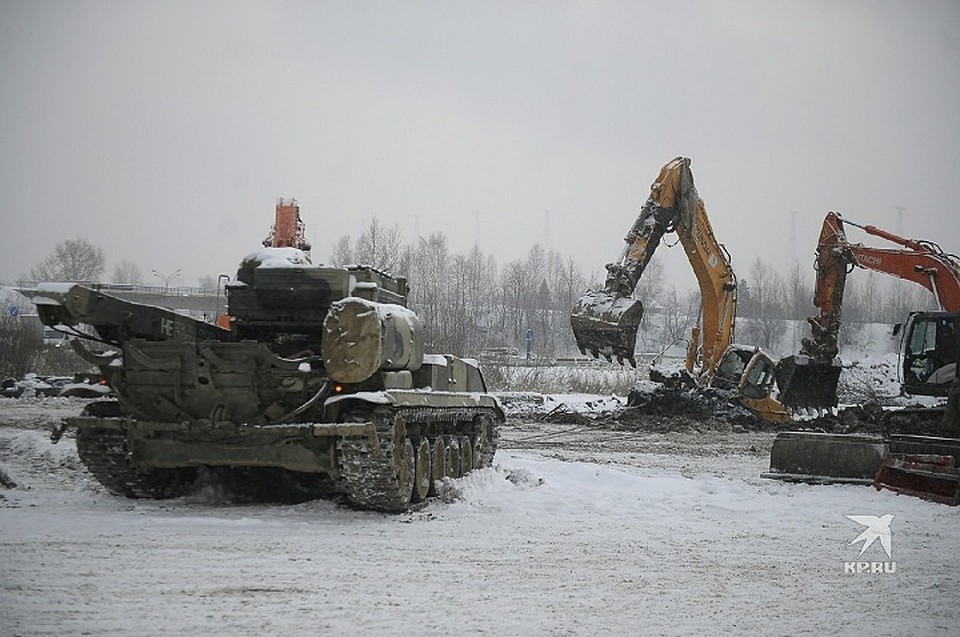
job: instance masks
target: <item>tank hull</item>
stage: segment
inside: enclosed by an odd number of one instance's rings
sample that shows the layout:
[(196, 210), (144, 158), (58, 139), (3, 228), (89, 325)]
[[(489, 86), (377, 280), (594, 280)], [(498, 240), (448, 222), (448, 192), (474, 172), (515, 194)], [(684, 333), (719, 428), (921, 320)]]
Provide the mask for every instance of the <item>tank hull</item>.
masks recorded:
[[(234, 486), (246, 500), (303, 501), (318, 498), (334, 498), (360, 508), (396, 512), (406, 510), (428, 499), (443, 478), (456, 478), (474, 469), (490, 466), (497, 446), (498, 427), (503, 421), (503, 411), (495, 398), (484, 394), (411, 390), (394, 390), (339, 396), (328, 400), (324, 411), (337, 420), (268, 425), (227, 422), (206, 423), (141, 420), (121, 416), (86, 415), (68, 419), (68, 425), (76, 429), (79, 458), (102, 485), (115, 494), (137, 498), (165, 498), (182, 496), (198, 488), (198, 482), (216, 475), (218, 481)], [(101, 403), (100, 412), (112, 411), (108, 403)]]

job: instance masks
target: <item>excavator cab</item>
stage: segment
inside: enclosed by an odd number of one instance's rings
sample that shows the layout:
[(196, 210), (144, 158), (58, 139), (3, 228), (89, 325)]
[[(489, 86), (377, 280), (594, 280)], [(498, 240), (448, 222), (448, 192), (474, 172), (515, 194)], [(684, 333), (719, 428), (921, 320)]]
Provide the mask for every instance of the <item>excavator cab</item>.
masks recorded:
[(732, 344), (725, 352), (714, 374), (712, 385), (720, 388), (736, 390), (743, 405), (757, 413), (760, 417), (769, 422), (783, 422), (790, 419), (781, 402), (772, 396), (775, 386), (776, 364), (771, 357), (757, 347)]
[(770, 396), (775, 382), (775, 364), (772, 359), (761, 351), (756, 350), (748, 365), (741, 379), (739, 389), (742, 396), (752, 399), (762, 399)]
[(903, 333), (901, 369), (903, 388), (907, 394), (945, 396), (950, 385), (957, 376), (956, 368), (960, 352), (960, 313), (934, 312), (916, 312), (910, 314)]

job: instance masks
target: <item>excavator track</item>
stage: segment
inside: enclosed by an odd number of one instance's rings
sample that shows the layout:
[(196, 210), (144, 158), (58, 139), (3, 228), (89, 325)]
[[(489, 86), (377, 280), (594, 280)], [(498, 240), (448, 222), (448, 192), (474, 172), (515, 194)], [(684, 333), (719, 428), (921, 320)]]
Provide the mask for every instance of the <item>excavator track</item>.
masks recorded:
[[(344, 437), (338, 441), (339, 465), (342, 486), (350, 503), (358, 508), (400, 513), (420, 506), (437, 492), (434, 482), (443, 477), (458, 477), (475, 468), (490, 466), (498, 444), (498, 416), (492, 408), (467, 409), (431, 408), (378, 408), (357, 410), (349, 416), (350, 421), (373, 422), (376, 432), (376, 446), (368, 436)], [(429, 444), (429, 451), (417, 452), (424, 440)], [(441, 457), (444, 465), (442, 470), (436, 466)], [(422, 476), (427, 476), (425, 484), (419, 481)]]

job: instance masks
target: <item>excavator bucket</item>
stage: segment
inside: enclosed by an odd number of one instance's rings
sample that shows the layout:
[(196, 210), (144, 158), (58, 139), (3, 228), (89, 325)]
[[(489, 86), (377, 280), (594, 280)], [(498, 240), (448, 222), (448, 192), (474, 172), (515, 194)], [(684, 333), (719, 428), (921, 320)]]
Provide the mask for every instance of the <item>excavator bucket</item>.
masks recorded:
[(778, 364), (776, 373), (780, 402), (789, 408), (808, 408), (821, 409), (835, 407), (838, 402), (837, 390), (841, 367), (838, 361), (827, 363), (802, 355), (784, 357)]
[(610, 362), (614, 356), (621, 364), (626, 360), (635, 368), (635, 346), (638, 328), (643, 314), (643, 306), (640, 301), (625, 297), (616, 296), (606, 291), (590, 291), (578, 300), (571, 314), (571, 326), (580, 352), (597, 357), (602, 356)]

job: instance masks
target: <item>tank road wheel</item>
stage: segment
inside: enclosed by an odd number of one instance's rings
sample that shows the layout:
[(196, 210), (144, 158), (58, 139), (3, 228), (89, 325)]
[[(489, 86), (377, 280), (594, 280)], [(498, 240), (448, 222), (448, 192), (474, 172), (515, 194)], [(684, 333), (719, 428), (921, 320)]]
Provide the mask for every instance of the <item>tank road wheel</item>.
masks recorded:
[(459, 438), (455, 436), (446, 436), (447, 451), (447, 464), (446, 475), (452, 478), (458, 478), (463, 475), (462, 464), (462, 458), (460, 448)]
[(438, 437), (433, 440), (431, 448), (431, 456), (430, 471), (431, 479), (429, 489), (429, 496), (436, 496), (441, 482), (445, 475), (446, 463), (446, 448), (442, 437)]
[(464, 475), (471, 471), (475, 468), (474, 461), (474, 451), (469, 437), (465, 436), (461, 436), (459, 440), (460, 444), (461, 458), (461, 473)]
[(431, 488), (432, 481), (430, 445), (426, 438), (420, 438), (415, 447), (416, 451), (415, 458), (414, 485), (412, 499), (413, 502), (419, 502), (425, 500), (429, 495)]
[(412, 500), (415, 492), (416, 475), (415, 470), (416, 463), (414, 449), (413, 445), (410, 439), (406, 439), (402, 448), (402, 457), (397, 459), (397, 479), (401, 499), (408, 503)]

